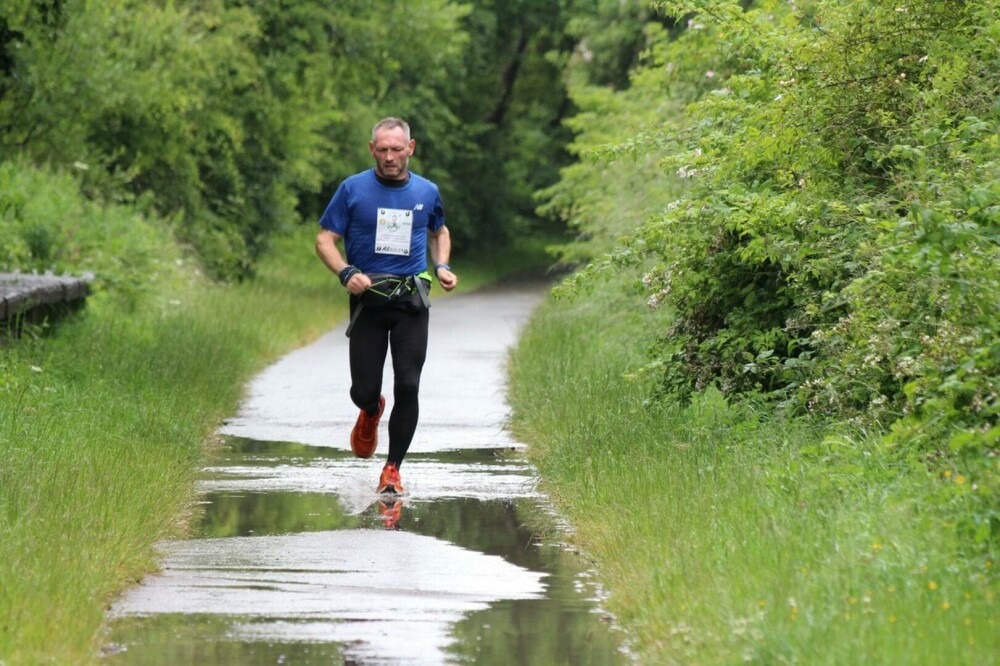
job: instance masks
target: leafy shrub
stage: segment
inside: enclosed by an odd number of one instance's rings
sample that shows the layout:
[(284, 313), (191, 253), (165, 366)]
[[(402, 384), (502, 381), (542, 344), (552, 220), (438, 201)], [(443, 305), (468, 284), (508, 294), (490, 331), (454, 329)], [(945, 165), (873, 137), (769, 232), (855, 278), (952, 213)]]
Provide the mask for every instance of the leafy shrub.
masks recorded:
[(177, 277), (181, 254), (164, 224), (144, 217), (130, 206), (111, 204), (101, 206), (81, 194), (79, 181), (72, 175), (35, 168), (20, 161), (0, 163), (0, 265), (0, 271), (45, 272), (79, 275), (90, 272), (95, 276), (94, 289), (99, 299), (109, 299), (128, 306), (156, 286), (164, 287)]
[(689, 17), (679, 37), (661, 36), (632, 81), (650, 91), (660, 90), (687, 109), (603, 152), (613, 157), (627, 151), (661, 156), (661, 167), (688, 184), (688, 190), (633, 232), (620, 250), (596, 263), (575, 280), (579, 285), (624, 264), (653, 263), (642, 284), (651, 304), (667, 304), (677, 315), (658, 343), (649, 370), (660, 373), (662, 392), (682, 397), (712, 385), (731, 395), (761, 393), (794, 412), (816, 414), (862, 428), (892, 429), (884, 442), (906, 458), (969, 478), (968, 530), (981, 542), (997, 535), (1000, 505), (995, 462), (1000, 442), (997, 413), (1000, 381), (1000, 276), (1000, 169), (998, 165), (1000, 76), (998, 2), (959, 4), (929, 0), (917, 3), (758, 2), (745, 11), (732, 2), (657, 2), (668, 15)]

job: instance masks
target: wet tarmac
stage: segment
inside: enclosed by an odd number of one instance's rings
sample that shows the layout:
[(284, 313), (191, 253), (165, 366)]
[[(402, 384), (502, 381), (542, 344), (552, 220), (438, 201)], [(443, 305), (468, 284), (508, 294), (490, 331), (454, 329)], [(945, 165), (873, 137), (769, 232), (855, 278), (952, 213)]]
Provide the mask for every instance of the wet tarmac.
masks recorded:
[[(384, 501), (373, 493), (385, 457), (386, 418), (380, 427), (380, 449), (370, 461), (352, 457), (346, 440), (358, 412), (348, 400), (347, 343), (342, 327), (280, 360), (252, 381), (241, 412), (221, 430), (227, 440), (200, 482), (203, 510), (195, 538), (162, 544), (163, 570), (117, 600), (110, 612), (106, 661), (115, 664), (625, 664), (613, 630), (599, 609), (598, 591), (580, 558), (558, 544), (558, 510), (537, 489), (535, 474), (503, 424), (509, 411), (504, 401), (504, 361), (519, 328), (543, 293), (539, 288), (465, 294), (435, 301), (431, 313), (431, 340), (421, 388), (421, 422), (402, 471), (407, 493), (399, 502)], [(391, 369), (386, 366), (387, 410), (391, 408)]]

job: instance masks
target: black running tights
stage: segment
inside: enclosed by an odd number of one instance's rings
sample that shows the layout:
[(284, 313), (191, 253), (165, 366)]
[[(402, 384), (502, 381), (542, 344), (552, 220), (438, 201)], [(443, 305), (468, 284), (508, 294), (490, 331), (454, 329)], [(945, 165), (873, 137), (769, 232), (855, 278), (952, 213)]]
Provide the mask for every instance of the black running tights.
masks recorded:
[(391, 351), (394, 380), (394, 402), (388, 423), (389, 441), (388, 461), (400, 466), (408, 450), (415, 432), (419, 415), (418, 397), (420, 378), (426, 356), (429, 314), (426, 308), (413, 312), (390, 306), (380, 307), (367, 307), (360, 313), (351, 332), (349, 347), (351, 378), (350, 396), (355, 405), (373, 415), (377, 413), (387, 352)]

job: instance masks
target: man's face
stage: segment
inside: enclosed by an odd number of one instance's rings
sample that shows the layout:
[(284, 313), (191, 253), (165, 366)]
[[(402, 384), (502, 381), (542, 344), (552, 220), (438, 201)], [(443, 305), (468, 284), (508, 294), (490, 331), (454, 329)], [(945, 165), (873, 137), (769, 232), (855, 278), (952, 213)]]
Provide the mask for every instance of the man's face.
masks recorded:
[(397, 127), (389, 129), (380, 129), (375, 134), (375, 140), (369, 143), (370, 151), (376, 162), (376, 171), (380, 177), (391, 180), (401, 180), (407, 178), (407, 168), (409, 157), (414, 153), (415, 141), (411, 139), (407, 142), (406, 133), (402, 128)]

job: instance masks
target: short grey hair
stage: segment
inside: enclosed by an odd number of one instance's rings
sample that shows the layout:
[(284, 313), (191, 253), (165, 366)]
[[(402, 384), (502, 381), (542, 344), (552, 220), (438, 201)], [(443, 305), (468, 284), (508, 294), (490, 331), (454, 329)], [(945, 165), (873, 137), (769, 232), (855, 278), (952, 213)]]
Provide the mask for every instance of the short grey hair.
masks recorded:
[(405, 121), (399, 118), (392, 117), (388, 117), (381, 120), (373, 127), (371, 140), (374, 144), (376, 134), (379, 130), (388, 129), (402, 128), (405, 133), (407, 142), (410, 140), (410, 127)]

